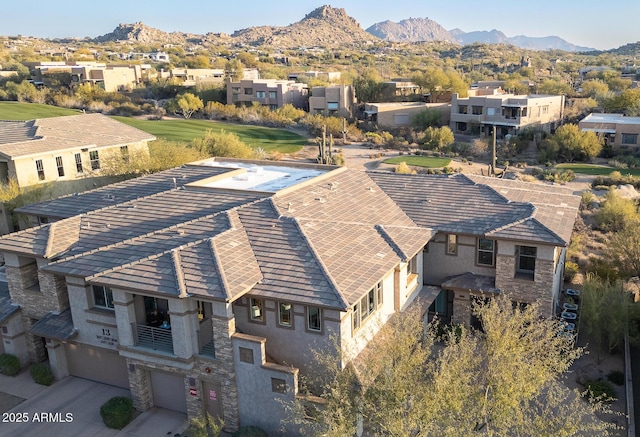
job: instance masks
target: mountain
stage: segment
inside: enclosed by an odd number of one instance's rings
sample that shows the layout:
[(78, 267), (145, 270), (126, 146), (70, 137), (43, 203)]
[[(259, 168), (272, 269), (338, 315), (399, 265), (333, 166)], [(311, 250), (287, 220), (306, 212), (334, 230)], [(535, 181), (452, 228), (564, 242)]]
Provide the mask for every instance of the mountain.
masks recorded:
[(396, 42), (408, 41), (409, 42), (434, 41), (439, 41), (456, 42), (454, 36), (438, 23), (428, 18), (409, 18), (396, 23), (389, 20), (374, 24), (365, 30), (380, 39)]
[(536, 37), (531, 37), (520, 35), (513, 37), (508, 37), (502, 32), (495, 29), (488, 31), (481, 31), (465, 32), (459, 29), (453, 29), (450, 32), (459, 43), (464, 45), (476, 43), (495, 44), (508, 44), (525, 49), (538, 50), (560, 50), (572, 52), (578, 52), (591, 51), (595, 49), (574, 45), (561, 38), (556, 36)]
[(369, 42), (378, 39), (363, 30), (354, 18), (350, 17), (344, 9), (324, 5), (309, 13), (300, 21), (284, 27), (262, 26), (249, 28), (237, 31), (232, 34), (232, 38), (239, 43), (253, 45), (268, 45), (283, 48), (322, 46), (337, 46), (345, 44), (356, 44)]
[(187, 38), (185, 34), (177, 32), (169, 33), (150, 27), (141, 22), (137, 22), (132, 24), (119, 24), (112, 32), (95, 38), (94, 41), (100, 43), (114, 41), (128, 41), (146, 44), (161, 42), (166, 43), (180, 44), (185, 42)]

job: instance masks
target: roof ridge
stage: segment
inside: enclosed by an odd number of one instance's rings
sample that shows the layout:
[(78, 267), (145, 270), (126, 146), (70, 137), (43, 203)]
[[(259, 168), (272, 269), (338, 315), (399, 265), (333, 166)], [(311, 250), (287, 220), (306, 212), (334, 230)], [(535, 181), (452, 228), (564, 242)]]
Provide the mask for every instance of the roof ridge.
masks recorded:
[(171, 250), (173, 264), (175, 276), (176, 281), (179, 292), (179, 298), (184, 298), (188, 297), (185, 281), (184, 274), (181, 263), (180, 254), (180, 247)]
[(378, 233), (396, 253), (400, 258), (402, 262), (406, 262), (409, 258), (402, 250), (394, 240), (391, 235), (387, 232), (383, 225), (377, 223), (374, 227), (378, 232)]
[(300, 223), (297, 218), (293, 217), (294, 218), (285, 217), (293, 222), (297, 229), (304, 238), (304, 240), (320, 269), (327, 280), (333, 288), (336, 294), (342, 303), (345, 309), (349, 307), (348, 301), (340, 290), (335, 280), (330, 273), (328, 268), (322, 260), (314, 246), (311, 242), (308, 236), (304, 231)]
[(47, 241), (43, 255), (44, 258), (48, 258), (53, 246), (54, 235), (54, 231), (58, 222), (53, 222), (49, 228), (48, 236)]
[(226, 296), (227, 300), (231, 298), (230, 288), (227, 280), (225, 274), (222, 262), (217, 252), (215, 237), (209, 238), (209, 247), (212, 257), (213, 261), (215, 265), (218, 270), (218, 274), (219, 280), (224, 291)]

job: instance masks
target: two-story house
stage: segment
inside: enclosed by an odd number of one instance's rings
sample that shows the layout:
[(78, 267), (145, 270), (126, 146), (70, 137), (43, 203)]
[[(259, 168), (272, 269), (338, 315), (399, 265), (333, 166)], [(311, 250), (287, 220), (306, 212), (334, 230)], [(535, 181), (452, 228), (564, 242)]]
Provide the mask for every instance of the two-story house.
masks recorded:
[(309, 99), (309, 113), (314, 114), (330, 115), (348, 118), (352, 118), (354, 114), (354, 109), (356, 104), (356, 100), (354, 88), (350, 85), (332, 85), (330, 86), (324, 86), (312, 87)]
[(286, 413), (283, 404), (297, 396), (298, 376), (317, 371), (312, 358), (315, 351), (332, 351), (337, 343), (349, 359), (357, 356), (391, 315), (415, 303), (447, 317), (454, 323), (471, 324), (470, 301), (505, 291), (520, 303), (542, 300), (544, 315), (552, 315), (561, 281), (565, 250), (580, 199), (564, 189), (481, 177), (401, 175), (304, 164), (218, 160), (192, 165), (89, 192), (30, 206), (30, 215), (49, 218), (52, 222), (0, 238), (0, 252), (4, 253), (10, 299), (0, 293), (0, 322), (4, 350), (19, 356), (23, 364), (48, 358), (57, 379), (69, 374), (130, 388), (136, 408), (143, 410), (156, 406), (197, 416), (206, 411), (224, 419), (228, 431), (250, 423), (276, 434)]
[(487, 135), (491, 135), (494, 128), (498, 137), (502, 138), (506, 135), (516, 135), (522, 128), (533, 128), (548, 132), (552, 132), (561, 122), (563, 115), (565, 100), (565, 96), (541, 95), (519, 95), (505, 94), (472, 96), (467, 98), (461, 98), (454, 92), (451, 102), (451, 108), (450, 127), (454, 132)]
[(243, 79), (239, 81), (231, 81), (227, 83), (227, 104), (250, 105), (255, 102), (274, 110), (283, 106), (286, 104), (290, 104), (297, 108), (306, 109), (308, 105), (308, 87), (304, 84), (289, 80), (265, 79)]

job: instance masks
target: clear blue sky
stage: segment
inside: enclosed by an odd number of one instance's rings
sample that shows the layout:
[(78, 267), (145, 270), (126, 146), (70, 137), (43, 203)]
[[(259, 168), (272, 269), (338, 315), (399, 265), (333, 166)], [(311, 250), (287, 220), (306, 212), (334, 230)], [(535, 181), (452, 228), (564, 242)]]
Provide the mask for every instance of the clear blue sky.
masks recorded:
[[(574, 44), (601, 49), (613, 48), (632, 42), (640, 41), (640, 0), (539, 0), (533, 1), (511, 0), (466, 0), (444, 1), (412, 0), (334, 0), (329, 5), (342, 8), (365, 29), (374, 23), (387, 20), (398, 21), (407, 18), (427, 17), (438, 22), (447, 30), (458, 28), (466, 31), (498, 29), (510, 37), (518, 35), (535, 36), (557, 35)], [(305, 14), (327, 2), (305, 0), (285, 1), (249, 0), (231, 1), (201, 0), (179, 1), (153, 0), (108, 0), (104, 1), (34, 0), (22, 2), (8, 0), (0, 7), (0, 35), (22, 35), (48, 38), (65, 37), (94, 37), (111, 32), (119, 23), (132, 23), (138, 21), (167, 32), (178, 31), (195, 33), (220, 32), (228, 33), (251, 26), (265, 25), (284, 26), (300, 20)]]

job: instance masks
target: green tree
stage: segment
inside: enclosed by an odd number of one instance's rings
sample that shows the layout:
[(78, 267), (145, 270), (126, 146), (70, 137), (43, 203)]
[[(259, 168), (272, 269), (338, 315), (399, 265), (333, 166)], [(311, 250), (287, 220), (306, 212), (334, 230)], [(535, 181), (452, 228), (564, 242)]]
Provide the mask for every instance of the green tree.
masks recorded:
[(625, 228), (628, 223), (638, 219), (637, 207), (634, 201), (621, 197), (618, 193), (615, 187), (611, 187), (609, 191), (606, 193), (603, 201), (595, 216), (596, 222), (599, 228), (608, 231), (617, 232)]
[(609, 92), (609, 88), (607, 84), (598, 80), (590, 80), (584, 81), (581, 85), (582, 91), (582, 95), (591, 97), (596, 98), (597, 96), (604, 95)]
[(366, 69), (362, 74), (353, 80), (353, 84), (356, 96), (360, 102), (375, 102), (380, 100), (382, 95), (382, 82), (379, 74), (374, 69)]
[(195, 138), (192, 142), (193, 147), (201, 153), (208, 156), (223, 157), (229, 157), (245, 159), (250, 159), (254, 157), (254, 150), (241, 141), (240, 137), (233, 133), (228, 133), (224, 131), (217, 133), (211, 130), (207, 130), (203, 138)]
[(424, 130), (429, 127), (438, 126), (441, 124), (441, 117), (442, 113), (436, 109), (426, 108), (415, 115), (412, 120), (412, 124), (415, 128), (420, 130)]
[(606, 247), (607, 258), (611, 260), (617, 267), (622, 277), (640, 277), (640, 218), (636, 212), (634, 218), (624, 223), (621, 230), (610, 234), (608, 243)]
[(621, 281), (610, 278), (601, 278), (589, 273), (583, 284), (581, 294), (581, 326), (593, 341), (599, 360), (603, 351), (612, 352), (623, 344), (625, 332), (629, 329), (632, 337), (637, 337), (638, 308), (633, 302), (631, 294), (625, 290)]
[(227, 61), (224, 68), (225, 72), (225, 78), (234, 82), (241, 80), (243, 77), (243, 71), (245, 67), (241, 61), (237, 59), (234, 59)]
[(177, 114), (181, 114), (185, 119), (189, 119), (196, 111), (203, 109), (204, 105), (202, 100), (194, 94), (190, 93), (186, 93), (179, 95), (167, 104), (167, 109)]
[(602, 148), (602, 144), (601, 140), (594, 132), (588, 131), (581, 131), (577, 125), (573, 124), (566, 124), (559, 127), (550, 140), (557, 146), (558, 156), (568, 162), (573, 162), (576, 160), (587, 160), (596, 157), (600, 152)]
[[(352, 362), (345, 354), (328, 351), (317, 351), (315, 358), (319, 365), (309, 385), (321, 387), (317, 393), (322, 400), (320, 410), (310, 415), (311, 408), (307, 398), (297, 400), (292, 409), (295, 419), (307, 426), (314, 435), (354, 435), (360, 417), (368, 434), (395, 436), (449, 436), (474, 435), (479, 432), (489, 436), (508, 435), (530, 435), (533, 429), (537, 435), (571, 436), (579, 432), (593, 432), (606, 436), (608, 424), (593, 419), (592, 413), (600, 406), (584, 402), (578, 393), (563, 385), (563, 376), (573, 362), (584, 352), (565, 337), (559, 336), (557, 319), (540, 319), (538, 303), (514, 308), (509, 295), (503, 293), (488, 302), (474, 306), (473, 312), (482, 321), (482, 331), (470, 331), (460, 326), (444, 331), (433, 324), (425, 331), (419, 305), (394, 316), (382, 328), (365, 350)], [(349, 363), (344, 369), (341, 362)]]
[(454, 135), (450, 128), (448, 126), (444, 126), (439, 128), (429, 127), (424, 131), (423, 144), (423, 148), (432, 150), (441, 151), (448, 146), (454, 143), (455, 140)]
[(566, 95), (571, 93), (571, 87), (566, 83), (558, 79), (546, 79), (539, 85), (537, 90), (539, 94), (556, 95)]

